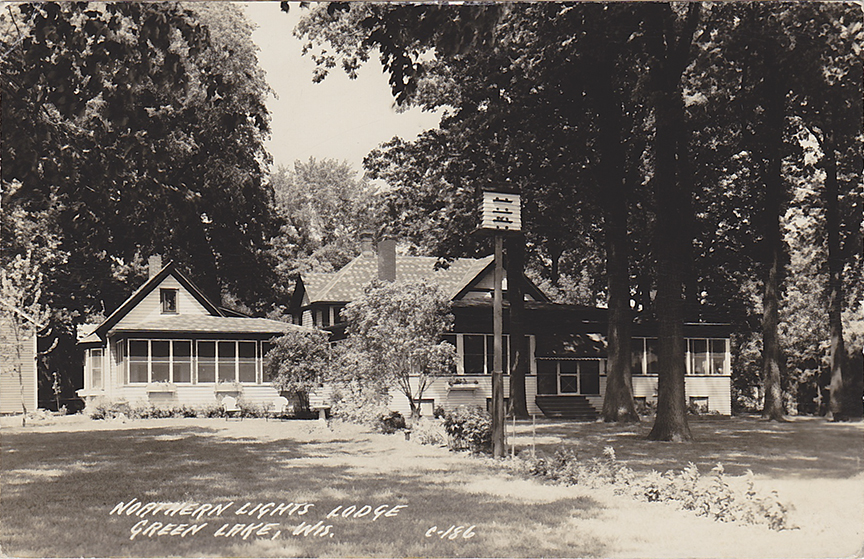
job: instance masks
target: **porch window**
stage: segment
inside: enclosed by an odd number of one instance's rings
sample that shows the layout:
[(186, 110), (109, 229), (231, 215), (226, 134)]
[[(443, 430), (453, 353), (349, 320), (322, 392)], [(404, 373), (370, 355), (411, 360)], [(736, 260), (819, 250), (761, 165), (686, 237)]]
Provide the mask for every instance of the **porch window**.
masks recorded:
[(128, 383), (154, 383), (161, 382), (192, 383), (192, 342), (188, 340), (128, 340)]
[(191, 383), (192, 379), (191, 372), (192, 366), (191, 341), (173, 341), (172, 345), (173, 361), (172, 359), (173, 373), (173, 378), (175, 383)]
[(99, 389), (103, 388), (103, 377), (102, 373), (103, 369), (103, 349), (91, 349), (90, 358), (91, 380), (91, 387), (95, 389)]
[(236, 370), (235, 361), (236, 347), (235, 342), (218, 342), (218, 378), (220, 382), (236, 382)]
[(145, 340), (131, 340), (129, 343), (129, 383), (147, 383), (149, 376), (149, 342)]
[(162, 314), (177, 314), (177, 289), (160, 289), (161, 310)]
[(728, 351), (727, 344), (728, 340), (724, 339), (710, 339), (711, 351), (711, 374), (729, 374), (728, 370), (726, 366)]
[[(494, 369), (494, 335), (486, 335), (486, 350), (487, 362), (486, 373), (491, 374)], [(509, 335), (502, 335), (502, 371), (505, 373), (509, 373), (510, 360), (509, 357)]]
[(151, 341), (151, 382), (171, 382), (171, 376), (170, 341)]
[(465, 374), (485, 374), (484, 365), (486, 352), (485, 351), (485, 335), (476, 335), (466, 334), (463, 338), (464, 353), (463, 357), (464, 361), (464, 368)]
[(238, 342), (238, 354), (239, 382), (252, 383), (256, 382), (256, 374), (257, 370), (256, 363), (256, 342)]
[(645, 354), (646, 374), (651, 375), (659, 374), (659, 340), (656, 338), (649, 338), (645, 339)]
[[(456, 335), (449, 334), (442, 337), (442, 341), (446, 342), (452, 345), (454, 349), (454, 354), (458, 350), (457, 339)], [(450, 374), (453, 375), (457, 374), (458, 368), (455, 359), (450, 370)], [(457, 356), (458, 359), (458, 353)]]
[(634, 337), (631, 342), (632, 362), (632, 374), (636, 375), (640, 375), (644, 374), (651, 375), (659, 374), (658, 357), (658, 338), (640, 338)]
[(197, 341), (197, 348), (198, 363), (197, 370), (197, 381), (200, 383), (214, 383), (216, 380), (216, 342), (210, 341)]
[[(493, 373), (494, 357), (494, 336), (486, 334), (463, 334), (463, 342), (462, 355), (456, 357), (462, 359), (464, 374), (489, 374)], [(509, 336), (504, 334), (502, 342), (502, 368), (504, 373), (508, 373), (510, 365)]]
[(547, 394), (558, 394), (557, 362), (549, 360), (537, 360), (537, 393), (542, 395)]
[(728, 374), (726, 365), (727, 347), (727, 339), (687, 339), (688, 363), (688, 374), (699, 375), (721, 375)]
[[(258, 383), (258, 342), (252, 341), (197, 341), (197, 383), (231, 382)], [(262, 342), (265, 351), (269, 350), (270, 346), (269, 342)]]

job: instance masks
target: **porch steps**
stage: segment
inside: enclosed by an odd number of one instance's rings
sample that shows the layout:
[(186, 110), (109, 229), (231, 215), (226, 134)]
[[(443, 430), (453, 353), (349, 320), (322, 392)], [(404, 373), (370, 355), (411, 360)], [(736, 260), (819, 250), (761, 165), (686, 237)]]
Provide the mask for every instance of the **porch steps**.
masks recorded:
[(578, 395), (536, 395), (535, 402), (545, 416), (549, 418), (572, 419), (582, 421), (595, 421), (599, 416), (598, 412), (584, 396)]

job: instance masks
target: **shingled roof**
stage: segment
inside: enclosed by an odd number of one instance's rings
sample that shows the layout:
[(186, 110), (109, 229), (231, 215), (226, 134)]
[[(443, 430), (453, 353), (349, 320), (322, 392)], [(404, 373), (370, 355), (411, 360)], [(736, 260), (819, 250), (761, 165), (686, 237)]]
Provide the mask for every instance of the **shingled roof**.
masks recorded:
[(289, 331), (305, 331), (309, 330), (303, 327), (284, 322), (261, 318), (228, 317), (180, 315), (162, 317), (139, 324), (115, 328), (113, 332), (159, 332), (183, 334), (200, 333), (229, 334), (282, 334)]
[[(439, 258), (418, 256), (396, 256), (396, 281), (427, 280), (440, 286), (452, 300), (462, 291), (485, 269), (492, 264), (494, 257), (490, 256), (480, 259), (463, 258), (454, 260), (446, 268), (434, 269)], [(362, 296), (364, 287), (378, 277), (378, 260), (375, 254), (363, 253), (337, 272), (329, 274), (308, 274), (302, 279), (310, 303), (319, 302), (350, 302)]]

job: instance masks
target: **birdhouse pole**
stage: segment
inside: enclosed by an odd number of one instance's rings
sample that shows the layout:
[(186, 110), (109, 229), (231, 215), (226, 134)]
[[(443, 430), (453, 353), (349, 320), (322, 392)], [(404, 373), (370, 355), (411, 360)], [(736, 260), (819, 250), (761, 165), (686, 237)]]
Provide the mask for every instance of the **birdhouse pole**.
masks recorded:
[(480, 229), (492, 233), (494, 237), (494, 257), (493, 328), (492, 406), (491, 412), (493, 457), (505, 457), (505, 417), (503, 367), (503, 294), (502, 290), (503, 276), (503, 238), (509, 232), (521, 232), (521, 210), (520, 197), (515, 194), (485, 191), (483, 195), (482, 222)]

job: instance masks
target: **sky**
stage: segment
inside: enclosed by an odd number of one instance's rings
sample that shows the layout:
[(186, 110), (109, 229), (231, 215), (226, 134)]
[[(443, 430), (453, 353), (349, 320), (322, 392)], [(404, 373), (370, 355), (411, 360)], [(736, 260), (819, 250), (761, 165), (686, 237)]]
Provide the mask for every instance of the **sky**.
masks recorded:
[(376, 56), (360, 69), (357, 80), (350, 80), (340, 68), (333, 69), (323, 82), (316, 84), (312, 82), (314, 63), (309, 56), (301, 56), (302, 42), (293, 36), (293, 30), (305, 10), (293, 2), (289, 13), (281, 12), (279, 2), (244, 2), (247, 15), (258, 27), (252, 38), (261, 50), (258, 54), (261, 67), (266, 71), (268, 82), (279, 98), (270, 97), (266, 103), (271, 113), (272, 137), (267, 146), (274, 160), (274, 169), (279, 165), (290, 167), (295, 160), (322, 159), (330, 158), (347, 162), (360, 172), (365, 155), (380, 144), (398, 135), (404, 139), (414, 139), (421, 131), (437, 126), (438, 116), (415, 109), (397, 114), (387, 79)]

